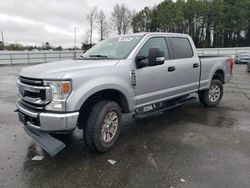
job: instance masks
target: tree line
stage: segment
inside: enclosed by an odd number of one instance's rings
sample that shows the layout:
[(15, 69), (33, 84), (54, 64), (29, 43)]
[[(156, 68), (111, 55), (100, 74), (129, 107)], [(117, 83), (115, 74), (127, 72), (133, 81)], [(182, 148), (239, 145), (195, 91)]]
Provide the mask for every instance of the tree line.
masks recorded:
[[(37, 51), (35, 50), (41, 51), (45, 50), (46, 51), (60, 51), (64, 50), (62, 46), (54, 46), (52, 45), (48, 42), (46, 42), (39, 46), (35, 45), (23, 45), (19, 43), (15, 43), (5, 44), (1, 41), (0, 42), (0, 52), (1, 50), (16, 51)], [(74, 48), (68, 48), (65, 50), (74, 50)], [(79, 48), (76, 49), (79, 50)]]
[[(159, 4), (151, 8), (147, 7), (136, 13), (134, 10), (130, 9), (124, 4), (116, 4), (113, 8), (111, 15), (111, 20), (108, 24), (104, 12), (100, 9), (98, 14), (98, 8), (93, 8), (87, 17), (90, 24), (90, 32), (88, 35), (91, 41), (84, 41), (89, 43), (87, 44), (92, 44), (93, 23), (97, 24), (99, 31), (101, 40), (109, 36), (109, 34), (115, 31), (118, 35), (130, 32), (175, 32), (189, 34), (193, 39), (197, 47), (233, 47), (250, 46), (250, 0), (177, 0), (174, 2), (171, 0), (164, 0)], [(95, 19), (89, 19), (93, 17), (93, 12), (96, 12)], [(94, 22), (96, 18), (98, 22)]]
[(133, 18), (131, 24), (134, 32), (153, 32), (157, 31), (162, 32), (172, 32), (185, 33), (191, 35), (197, 47), (225, 47), (250, 46), (250, 0), (178, 0), (174, 2), (171, 0), (165, 0), (158, 5), (152, 8), (145, 7), (145, 8), (137, 13)]

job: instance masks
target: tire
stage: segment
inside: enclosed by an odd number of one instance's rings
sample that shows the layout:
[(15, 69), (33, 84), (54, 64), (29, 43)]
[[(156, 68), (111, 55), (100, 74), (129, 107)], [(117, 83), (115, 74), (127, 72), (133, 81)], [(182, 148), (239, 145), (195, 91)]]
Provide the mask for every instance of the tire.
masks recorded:
[[(88, 145), (91, 150), (96, 151), (101, 153), (105, 152), (113, 147), (113, 146), (116, 142), (119, 136), (121, 128), (122, 114), (121, 109), (117, 103), (112, 101), (104, 100), (95, 104), (91, 110), (89, 118), (85, 127), (84, 134), (86, 144)], [(108, 122), (105, 125), (104, 121)], [(110, 120), (113, 119), (113, 121)]]
[(220, 80), (214, 79), (216, 80), (212, 80), (210, 88), (207, 90), (206, 90), (199, 92), (199, 99), (200, 103), (208, 107), (213, 107), (217, 106), (220, 102), (223, 96), (223, 85)]

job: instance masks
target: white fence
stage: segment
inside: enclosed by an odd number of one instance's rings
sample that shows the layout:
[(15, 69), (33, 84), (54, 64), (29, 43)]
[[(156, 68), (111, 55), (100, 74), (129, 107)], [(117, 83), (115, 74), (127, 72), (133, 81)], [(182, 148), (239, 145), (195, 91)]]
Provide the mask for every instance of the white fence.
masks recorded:
[(53, 61), (57, 61), (69, 59), (73, 59), (79, 57), (84, 52), (80, 51), (33, 51), (0, 51), (0, 65), (9, 64), (9, 65), (24, 64), (30, 64), (45, 63)]
[[(38, 52), (30, 51), (0, 51), (0, 65), (7, 65), (26, 64), (47, 63), (47, 62), (64, 60), (69, 59), (73, 59), (79, 57), (84, 52), (80, 51), (36, 51)], [(201, 55), (234, 55), (238, 53), (239, 52), (249, 52), (250, 54), (250, 47), (242, 47), (240, 48), (201, 48), (197, 49), (198, 54)]]

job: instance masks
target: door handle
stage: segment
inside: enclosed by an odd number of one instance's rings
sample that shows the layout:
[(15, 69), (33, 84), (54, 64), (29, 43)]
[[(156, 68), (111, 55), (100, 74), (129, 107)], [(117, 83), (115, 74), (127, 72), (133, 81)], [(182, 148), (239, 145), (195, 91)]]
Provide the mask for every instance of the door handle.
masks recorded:
[(195, 68), (199, 67), (199, 64), (198, 63), (194, 63), (193, 66), (193, 68)]
[(169, 67), (168, 68), (168, 72), (172, 72), (176, 70), (177, 69), (173, 66)]

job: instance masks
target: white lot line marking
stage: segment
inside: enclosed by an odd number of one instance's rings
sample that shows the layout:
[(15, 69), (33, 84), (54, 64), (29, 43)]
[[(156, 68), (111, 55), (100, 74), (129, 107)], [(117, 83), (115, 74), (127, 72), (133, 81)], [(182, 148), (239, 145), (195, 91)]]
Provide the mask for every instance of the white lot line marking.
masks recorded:
[(182, 182), (186, 182), (186, 180), (182, 178), (179, 180)]
[(147, 154), (148, 153), (148, 160), (149, 160), (152, 165), (153, 165), (156, 170), (158, 170), (158, 167), (156, 162), (153, 157), (153, 153), (149, 153), (148, 152), (147, 150), (148, 148), (145, 141), (142, 142), (144, 142), (143, 147), (146, 151)]
[(148, 159), (154, 167), (157, 171), (158, 169), (158, 167), (156, 162), (153, 157), (153, 153), (149, 153), (148, 158)]
[(34, 161), (40, 161), (45, 157), (43, 156), (35, 156), (31, 159)]
[(143, 141), (144, 145), (143, 143), (143, 147), (146, 151), (148, 148), (145, 141)]
[(111, 159), (107, 161), (109, 162), (109, 163), (113, 165), (117, 163), (117, 161)]

